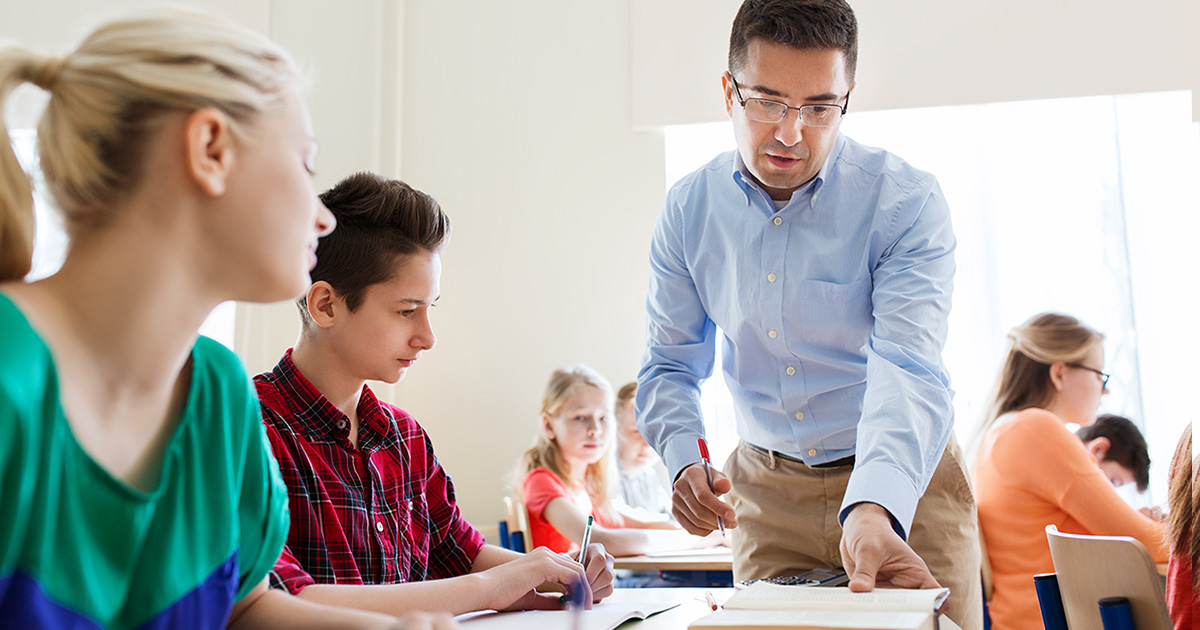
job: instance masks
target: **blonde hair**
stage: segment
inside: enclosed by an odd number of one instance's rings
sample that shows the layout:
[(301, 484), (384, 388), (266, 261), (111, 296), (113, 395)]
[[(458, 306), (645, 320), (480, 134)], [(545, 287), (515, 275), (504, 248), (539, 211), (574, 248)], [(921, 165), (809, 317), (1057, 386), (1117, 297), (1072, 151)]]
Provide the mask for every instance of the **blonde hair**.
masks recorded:
[(1050, 366), (1055, 363), (1073, 363), (1083, 360), (1092, 349), (1103, 341), (1104, 336), (1069, 315), (1049, 312), (1036, 315), (1008, 333), (1009, 351), (990, 396), (990, 400), (968, 443), (969, 458), (973, 459), (984, 436), (998, 418), (1009, 412), (1048, 406), (1054, 395), (1050, 379)]
[[(145, 146), (158, 114), (213, 107), (229, 116), (235, 133), (257, 115), (278, 107), (299, 76), (294, 62), (282, 48), (261, 34), (196, 9), (170, 8), (143, 12), (96, 28), (72, 53), (60, 58), (43, 56), (21, 48), (0, 48), (0, 110), (12, 90), (27, 81), (51, 93), (38, 127), (38, 154), (50, 195), (65, 218), (69, 235), (75, 236), (83, 225), (98, 226), (111, 218), (104, 212), (139, 181), (144, 165)], [(4, 147), (0, 147), (0, 281), (22, 279), (30, 270), (34, 219), (31, 181), (18, 164), (7, 127), (0, 116)]]
[(1200, 461), (1192, 457), (1192, 426), (1189, 422), (1177, 445), (1170, 467), (1170, 479), (1168, 491), (1169, 514), (1166, 523), (1166, 530), (1169, 547), (1173, 556), (1185, 556), (1190, 559), (1193, 580), (1192, 587), (1194, 593), (1200, 593), (1200, 571), (1195, 570), (1200, 564), (1200, 511), (1196, 510), (1197, 492), (1200, 482)]
[[(604, 393), (609, 411), (613, 410), (614, 396), (611, 386), (605, 378), (590, 367), (582, 364), (559, 369), (552, 373), (543, 395), (539, 416), (556, 416), (579, 388), (588, 386), (597, 388)], [(570, 485), (558, 445), (545, 434), (540, 419), (533, 446), (522, 455), (514, 481), (514, 488), (519, 496), (523, 495), (523, 482), (526, 475), (536, 468), (545, 468), (555, 475), (566, 485)], [(584, 480), (584, 486), (595, 508), (607, 512), (610, 496), (610, 480), (609, 471), (613, 440), (611, 431), (607, 433), (605, 451), (600, 460), (588, 466)]]
[[(623, 423), (624, 420), (619, 412), (623, 409), (628, 408), (632, 411), (632, 407), (637, 391), (637, 381), (624, 384), (616, 393), (615, 413)], [(631, 421), (633, 414), (629, 413)]]

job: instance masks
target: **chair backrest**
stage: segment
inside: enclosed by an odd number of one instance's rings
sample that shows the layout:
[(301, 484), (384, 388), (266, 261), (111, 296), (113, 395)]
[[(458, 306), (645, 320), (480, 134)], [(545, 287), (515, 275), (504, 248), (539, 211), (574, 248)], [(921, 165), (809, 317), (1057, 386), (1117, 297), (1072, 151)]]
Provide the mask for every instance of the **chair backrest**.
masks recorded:
[(526, 551), (532, 551), (533, 549), (530, 525), (530, 521), (527, 508), (523, 502), (518, 499), (515, 501), (514, 510), (519, 526), (520, 530), (523, 534)]
[(1170, 630), (1171, 622), (1167, 608), (1164, 588), (1152, 557), (1140, 542), (1130, 537), (1118, 536), (1096, 536), (1060, 533), (1054, 525), (1047, 525), (1046, 531), (1068, 623), (1072, 630), (1089, 630), (1103, 627), (1097, 600), (1106, 597), (1122, 596), (1130, 601), (1135, 627), (1139, 630)]
[[(505, 507), (507, 527), (510, 533), (521, 532), (524, 544), (524, 551), (532, 551), (532, 542), (527, 509), (521, 500), (513, 497), (505, 496), (503, 500)], [(509, 540), (504, 540), (501, 545), (507, 549), (514, 549)]]

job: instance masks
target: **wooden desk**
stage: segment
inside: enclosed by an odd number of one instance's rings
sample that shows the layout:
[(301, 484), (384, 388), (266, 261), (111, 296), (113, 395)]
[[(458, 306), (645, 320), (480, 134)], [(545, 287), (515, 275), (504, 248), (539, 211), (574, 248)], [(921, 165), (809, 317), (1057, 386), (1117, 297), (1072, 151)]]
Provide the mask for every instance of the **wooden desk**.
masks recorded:
[[(605, 601), (624, 602), (679, 602), (679, 606), (653, 616), (646, 620), (626, 622), (620, 626), (620, 630), (684, 630), (691, 622), (713, 612), (704, 601), (704, 588), (646, 588), (644, 589), (618, 589)], [(708, 589), (719, 603), (725, 602), (734, 592), (734, 588), (714, 588)], [(961, 630), (955, 623), (942, 617), (939, 630)]]
[(732, 571), (732, 551), (727, 548), (717, 548), (712, 550), (699, 550), (688, 553), (674, 553), (621, 557), (614, 558), (614, 568), (642, 571)]

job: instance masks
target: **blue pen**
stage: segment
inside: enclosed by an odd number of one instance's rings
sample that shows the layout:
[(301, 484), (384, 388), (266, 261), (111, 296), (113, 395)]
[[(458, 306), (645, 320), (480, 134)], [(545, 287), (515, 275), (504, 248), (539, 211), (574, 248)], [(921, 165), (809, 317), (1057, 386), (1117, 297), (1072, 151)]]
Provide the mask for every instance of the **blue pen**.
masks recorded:
[(570, 607), (572, 611), (571, 617), (572, 621), (571, 626), (572, 630), (581, 630), (583, 626), (582, 616), (586, 602), (586, 584), (582, 576), (576, 576), (575, 582), (572, 586), (570, 596)]

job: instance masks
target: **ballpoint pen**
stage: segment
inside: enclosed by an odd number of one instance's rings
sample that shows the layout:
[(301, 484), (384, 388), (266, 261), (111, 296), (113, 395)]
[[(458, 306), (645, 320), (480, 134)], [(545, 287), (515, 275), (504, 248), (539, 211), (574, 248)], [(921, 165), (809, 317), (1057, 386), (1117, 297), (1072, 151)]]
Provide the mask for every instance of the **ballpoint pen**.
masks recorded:
[[(698, 439), (699, 451), (703, 461), (707, 480), (710, 491), (713, 487), (711, 472), (711, 465), (708, 448), (705, 439), (702, 437)], [(725, 536), (726, 534), (723, 518), (718, 515), (718, 525), (722, 535)]]
[[(585, 575), (587, 568), (587, 548), (590, 542), (590, 536), (594, 520), (593, 516), (589, 515), (581, 543), (579, 558), (579, 563), (584, 566)], [(559, 598), (560, 603), (568, 603), (574, 595), (573, 593), (563, 595)]]

